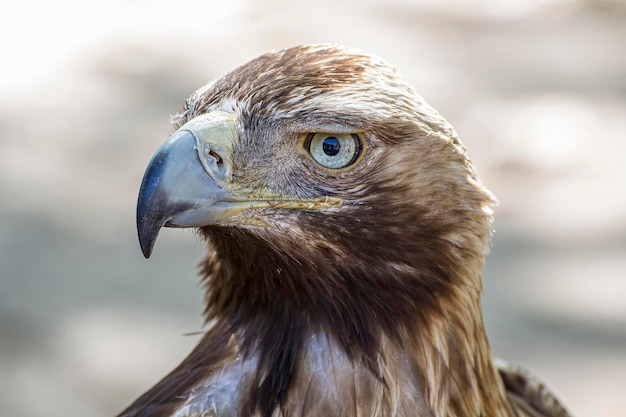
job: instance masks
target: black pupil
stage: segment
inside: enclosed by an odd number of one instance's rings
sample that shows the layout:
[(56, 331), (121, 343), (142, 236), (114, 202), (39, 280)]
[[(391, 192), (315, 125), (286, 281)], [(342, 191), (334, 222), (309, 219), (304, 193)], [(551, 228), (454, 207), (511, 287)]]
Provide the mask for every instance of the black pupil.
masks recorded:
[(340, 142), (337, 138), (333, 137), (328, 137), (323, 140), (323, 149), (324, 153), (330, 156), (334, 156), (338, 154), (340, 150), (341, 146), (340, 147)]

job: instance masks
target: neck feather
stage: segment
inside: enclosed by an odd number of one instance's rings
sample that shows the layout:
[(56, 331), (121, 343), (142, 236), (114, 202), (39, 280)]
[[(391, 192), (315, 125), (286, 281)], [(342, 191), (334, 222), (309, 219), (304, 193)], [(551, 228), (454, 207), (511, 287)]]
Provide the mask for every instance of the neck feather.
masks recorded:
[[(251, 384), (245, 405), (249, 412), (270, 416), (274, 410), (292, 402), (288, 397), (295, 393), (305, 371), (301, 363), (307, 351), (307, 340), (314, 335), (323, 335), (333, 342), (357, 368), (364, 369), (389, 392), (392, 376), (386, 370), (398, 368), (395, 357), (407, 360), (423, 400), (433, 416), (509, 416), (510, 412), (503, 387), (495, 369), (483, 325), (480, 302), (483, 253), (472, 253), (457, 241), (456, 250), (449, 250), (456, 245), (444, 240), (422, 249), (422, 258), (409, 262), (343, 263), (336, 259), (331, 262), (311, 262), (332, 258), (328, 248), (316, 247), (314, 253), (303, 253), (296, 244), (275, 248), (270, 237), (233, 228), (206, 231), (211, 254), (203, 266), (207, 289), (207, 317), (228, 323), (238, 338), (244, 357), (254, 355), (259, 359), (255, 382)], [(427, 259), (443, 259), (438, 265)]]

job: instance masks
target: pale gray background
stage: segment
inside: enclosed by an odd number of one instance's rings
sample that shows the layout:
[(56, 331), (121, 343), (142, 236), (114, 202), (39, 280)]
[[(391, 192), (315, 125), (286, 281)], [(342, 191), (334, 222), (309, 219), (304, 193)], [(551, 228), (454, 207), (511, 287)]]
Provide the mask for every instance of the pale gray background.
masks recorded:
[(623, 417), (626, 380), (626, 7), (619, 1), (532, 0), (517, 1), (481, 0), (312, 1), (260, 0), (144, 0), (126, 1), (30, 0), (3, 5), (0, 28), (0, 415), (9, 417), (112, 416), (178, 363), (198, 338), (182, 334), (201, 330), (201, 298), (194, 271), (204, 249), (190, 231), (164, 230), (151, 260), (143, 260), (135, 237), (134, 216), (136, 195), (144, 168), (156, 147), (171, 133), (168, 118), (195, 88), (269, 49), (311, 42), (339, 42), (373, 51), (396, 65), (425, 98), (455, 125), (486, 183), (499, 198), (494, 246), (485, 275), (485, 316), (495, 353), (527, 367), (547, 381), (578, 416)]

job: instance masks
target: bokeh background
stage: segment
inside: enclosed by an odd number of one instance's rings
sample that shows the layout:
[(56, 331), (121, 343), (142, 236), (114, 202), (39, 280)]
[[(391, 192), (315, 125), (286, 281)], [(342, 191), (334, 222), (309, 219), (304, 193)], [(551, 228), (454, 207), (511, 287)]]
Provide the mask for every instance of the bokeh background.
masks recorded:
[(8, 417), (113, 416), (178, 363), (196, 343), (201, 327), (201, 292), (194, 274), (204, 248), (190, 231), (164, 229), (149, 262), (143, 259), (137, 243), (134, 222), (136, 195), (144, 169), (154, 151), (172, 132), (167, 120), (195, 88), (269, 49), (314, 42), (339, 42), (371, 51), (394, 63), (419, 92), (457, 128), (484, 181), (500, 199), (493, 248), (485, 274), (485, 317), (495, 354), (527, 367), (546, 381), (578, 416), (623, 417), (626, 376), (626, 6), (623, 1), (599, 0), (378, 0), (306, 0), (295, 3), (285, 0), (91, 0), (25, 0), (3, 4), (0, 26), (0, 415)]

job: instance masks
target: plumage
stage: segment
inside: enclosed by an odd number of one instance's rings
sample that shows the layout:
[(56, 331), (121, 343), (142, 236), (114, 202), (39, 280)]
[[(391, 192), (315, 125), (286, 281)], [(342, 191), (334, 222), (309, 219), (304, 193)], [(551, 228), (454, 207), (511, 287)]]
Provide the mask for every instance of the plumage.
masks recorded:
[(452, 126), (415, 92), (393, 67), (373, 55), (335, 45), (309, 45), (264, 54), (192, 93), (174, 122), (177, 132), (158, 150), (146, 172), (138, 201), (138, 231), (143, 252), (149, 257), (160, 227), (195, 227), (207, 245), (207, 258), (202, 262), (201, 275), (206, 292), (206, 318), (212, 325), (193, 352), (172, 372), (131, 405), (119, 416), (275, 416), (566, 417), (567, 412), (547, 389), (524, 372), (508, 366), (496, 367), (484, 329), (481, 310), (481, 272), (489, 245), (494, 198), (480, 182)]

